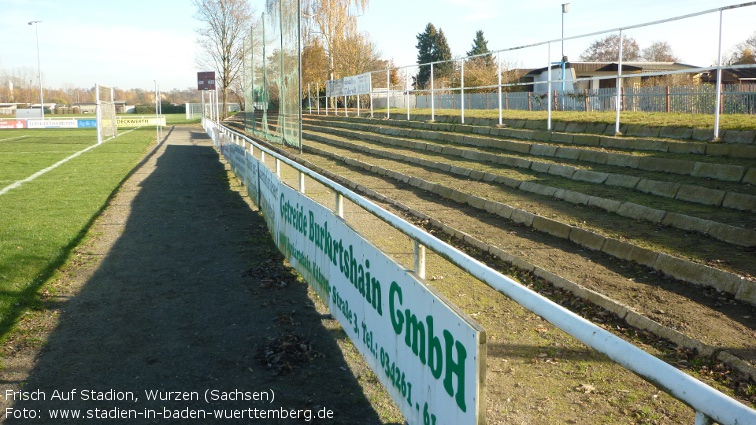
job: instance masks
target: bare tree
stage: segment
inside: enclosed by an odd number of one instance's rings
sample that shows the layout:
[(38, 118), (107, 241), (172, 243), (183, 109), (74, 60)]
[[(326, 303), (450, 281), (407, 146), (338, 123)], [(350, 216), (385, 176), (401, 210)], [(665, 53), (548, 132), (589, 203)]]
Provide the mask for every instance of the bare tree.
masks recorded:
[(670, 45), (664, 41), (658, 41), (653, 43), (649, 47), (642, 49), (642, 56), (643, 60), (651, 62), (677, 62), (680, 60), (674, 54)]
[(346, 59), (336, 54), (336, 50), (342, 48), (338, 46), (350, 38), (358, 38), (363, 37), (358, 34), (355, 14), (365, 10), (370, 0), (304, 0), (302, 4), (302, 11), (304, 18), (304, 40), (305, 45), (312, 43), (314, 37), (321, 37), (331, 67), (329, 71), (329, 78), (344, 77), (335, 71), (347, 68)]
[(725, 63), (734, 65), (741, 64), (752, 64), (756, 63), (756, 32), (754, 32), (748, 39), (740, 43), (729, 53), (725, 59)]
[(338, 75), (345, 76), (356, 75), (375, 70), (381, 68), (382, 62), (380, 59), (380, 54), (375, 45), (366, 35), (357, 33), (352, 35), (348, 35), (335, 46), (335, 55), (341, 59), (335, 64)]
[[(619, 35), (613, 34), (599, 40), (594, 41), (580, 56), (581, 60), (585, 61), (608, 62), (617, 61), (619, 54)], [(640, 49), (635, 39), (631, 37), (623, 37), (622, 47), (623, 49), (623, 61), (634, 61), (640, 59)]]
[(241, 78), (243, 39), (252, 21), (253, 12), (247, 0), (192, 0), (197, 10), (195, 17), (203, 25), (196, 30), (199, 36), (197, 42), (204, 54), (197, 61), (200, 67), (209, 67), (216, 71), (216, 84), (220, 85), (221, 92), (222, 118), (226, 118), (229, 91), (236, 80)]

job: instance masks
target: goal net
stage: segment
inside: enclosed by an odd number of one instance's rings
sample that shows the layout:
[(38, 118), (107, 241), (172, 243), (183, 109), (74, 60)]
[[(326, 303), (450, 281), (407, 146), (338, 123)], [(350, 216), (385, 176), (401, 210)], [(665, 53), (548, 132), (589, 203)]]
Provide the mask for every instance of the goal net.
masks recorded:
[(114, 98), (114, 92), (112, 88), (96, 84), (96, 101), (98, 144), (117, 135), (116, 112)]

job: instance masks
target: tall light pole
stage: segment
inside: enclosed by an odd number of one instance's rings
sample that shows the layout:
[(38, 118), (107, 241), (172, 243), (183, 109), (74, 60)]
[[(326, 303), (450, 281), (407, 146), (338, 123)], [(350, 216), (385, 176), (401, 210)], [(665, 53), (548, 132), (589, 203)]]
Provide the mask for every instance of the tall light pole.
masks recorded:
[(39, 48), (38, 25), (33, 24), (37, 24), (43, 21), (28, 21), (28, 25), (34, 25), (36, 38), (37, 49), (38, 63), (38, 75), (40, 95), (40, 107), (43, 121), (44, 119), (44, 108), (43, 95), (41, 75), (40, 50), (39, 52)]
[(564, 52), (564, 16), (569, 10), (569, 3), (562, 3), (562, 12), (561, 16), (562, 18), (562, 22), (561, 53), (561, 84), (562, 88), (561, 92), (562, 98), (562, 110), (564, 110), (565, 99), (565, 84), (566, 58)]

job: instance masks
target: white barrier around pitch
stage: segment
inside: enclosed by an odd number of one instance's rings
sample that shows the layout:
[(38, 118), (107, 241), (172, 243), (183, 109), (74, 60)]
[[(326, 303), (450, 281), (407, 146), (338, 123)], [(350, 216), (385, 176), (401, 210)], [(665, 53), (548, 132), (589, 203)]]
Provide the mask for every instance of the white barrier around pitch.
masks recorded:
[(359, 234), (334, 212), (281, 182), (278, 176), (226, 133), (220, 131), (216, 136), (220, 150), (239, 179), (244, 182), (251, 198), (259, 207), (276, 244), (287, 259), (327, 304), (331, 312), (392, 397), (410, 424), (477, 424), (485, 422), (482, 399), (485, 371), (485, 331), (438, 293)]
[[(7, 129), (44, 129), (67, 128), (96, 128), (96, 118), (66, 118), (40, 119), (14, 118), (12, 119), (0, 119), (0, 130)], [(144, 126), (166, 126), (166, 117), (144, 116), (135, 117), (121, 116), (116, 117), (116, 124), (118, 128), (128, 128)]]
[[(248, 159), (254, 156), (237, 142), (271, 156), (300, 172), (300, 183), (305, 174), (334, 190), (338, 195), (338, 199), (343, 196), (410, 237), (418, 245), (432, 250), (462, 268), (473, 276), (514, 300), (527, 309), (540, 316), (593, 349), (605, 354), (615, 362), (645, 379), (694, 409), (696, 425), (709, 424), (713, 421), (725, 425), (756, 423), (756, 411), (679, 370), (617, 336), (581, 317), (472, 258), (422, 230), (384, 210), (349, 189), (322, 176), (309, 169), (258, 144), (244, 136), (207, 119), (203, 119), (202, 125), (227, 159), (233, 149), (238, 157), (243, 150), (247, 163), (257, 162), (258, 178), (257, 189), (252, 188), (254, 177), (246, 176), (250, 196), (254, 200), (263, 199), (258, 192), (276, 176), (261, 163)], [(258, 203), (265, 214), (276, 214), (276, 204), (264, 205)], [(411, 424), (424, 423), (427, 416), (408, 416), (406, 421)], [(480, 414), (477, 421), (484, 421), (485, 408), (478, 398)], [(437, 416), (439, 423), (456, 423), (441, 416)], [(485, 373), (481, 369), (479, 377), (481, 387)], [(446, 387), (437, 387), (436, 391), (444, 391)], [(402, 402), (399, 398), (396, 404), (402, 408)], [(484, 353), (480, 353), (479, 359), (483, 359)], [(278, 234), (273, 234), (278, 243)], [(416, 271), (418, 262), (416, 249)], [(392, 387), (386, 386), (390, 393)]]

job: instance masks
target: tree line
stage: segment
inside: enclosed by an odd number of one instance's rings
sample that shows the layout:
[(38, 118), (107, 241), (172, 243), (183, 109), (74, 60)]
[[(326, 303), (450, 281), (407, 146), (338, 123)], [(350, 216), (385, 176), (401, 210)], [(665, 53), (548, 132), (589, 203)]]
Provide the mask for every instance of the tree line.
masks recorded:
[[(0, 69), (0, 95), (0, 102), (7, 103), (35, 104), (39, 102), (39, 89), (36, 70), (30, 67), (21, 67), (13, 69)], [(95, 87), (78, 87), (71, 85), (65, 85), (60, 88), (43, 87), (43, 95), (45, 103), (54, 103), (61, 106), (69, 106), (79, 103), (90, 103), (95, 101)], [(129, 105), (155, 105), (155, 91), (138, 88), (124, 89), (115, 87), (114, 91), (115, 99), (124, 101)], [(161, 102), (166, 105), (199, 102), (199, 95), (195, 88), (173, 89), (169, 91), (161, 92)]]
[[(465, 76), (464, 81), (466, 87), (478, 87), (469, 91), (493, 91), (499, 80), (498, 72), (499, 64), (495, 64), (482, 30), (476, 31), (471, 50), (466, 53), (466, 58), (461, 61), (452, 61), (453, 57), (443, 30), (435, 27), (432, 23), (428, 23), (423, 32), (417, 34), (417, 56), (418, 72), (413, 78), (413, 86), (418, 90), (429, 90), (431, 83), (431, 69), (433, 76), (434, 89), (455, 88), (459, 87), (460, 69), (463, 63)], [(665, 41), (657, 41), (642, 50), (634, 37), (622, 37), (623, 60), (629, 62), (637, 61), (656, 62), (680, 62), (681, 60), (673, 51), (669, 43)], [(586, 62), (617, 62), (619, 53), (619, 35), (612, 34), (591, 43), (587, 49), (580, 54), (579, 59)], [(737, 45), (724, 55), (723, 61), (724, 65), (749, 64), (756, 64), (756, 33)], [(505, 84), (518, 81), (525, 70), (517, 70), (511, 63), (501, 63), (501, 81)], [(509, 87), (504, 90), (517, 90), (517, 88)], [(671, 78), (676, 81), (681, 78)]]

